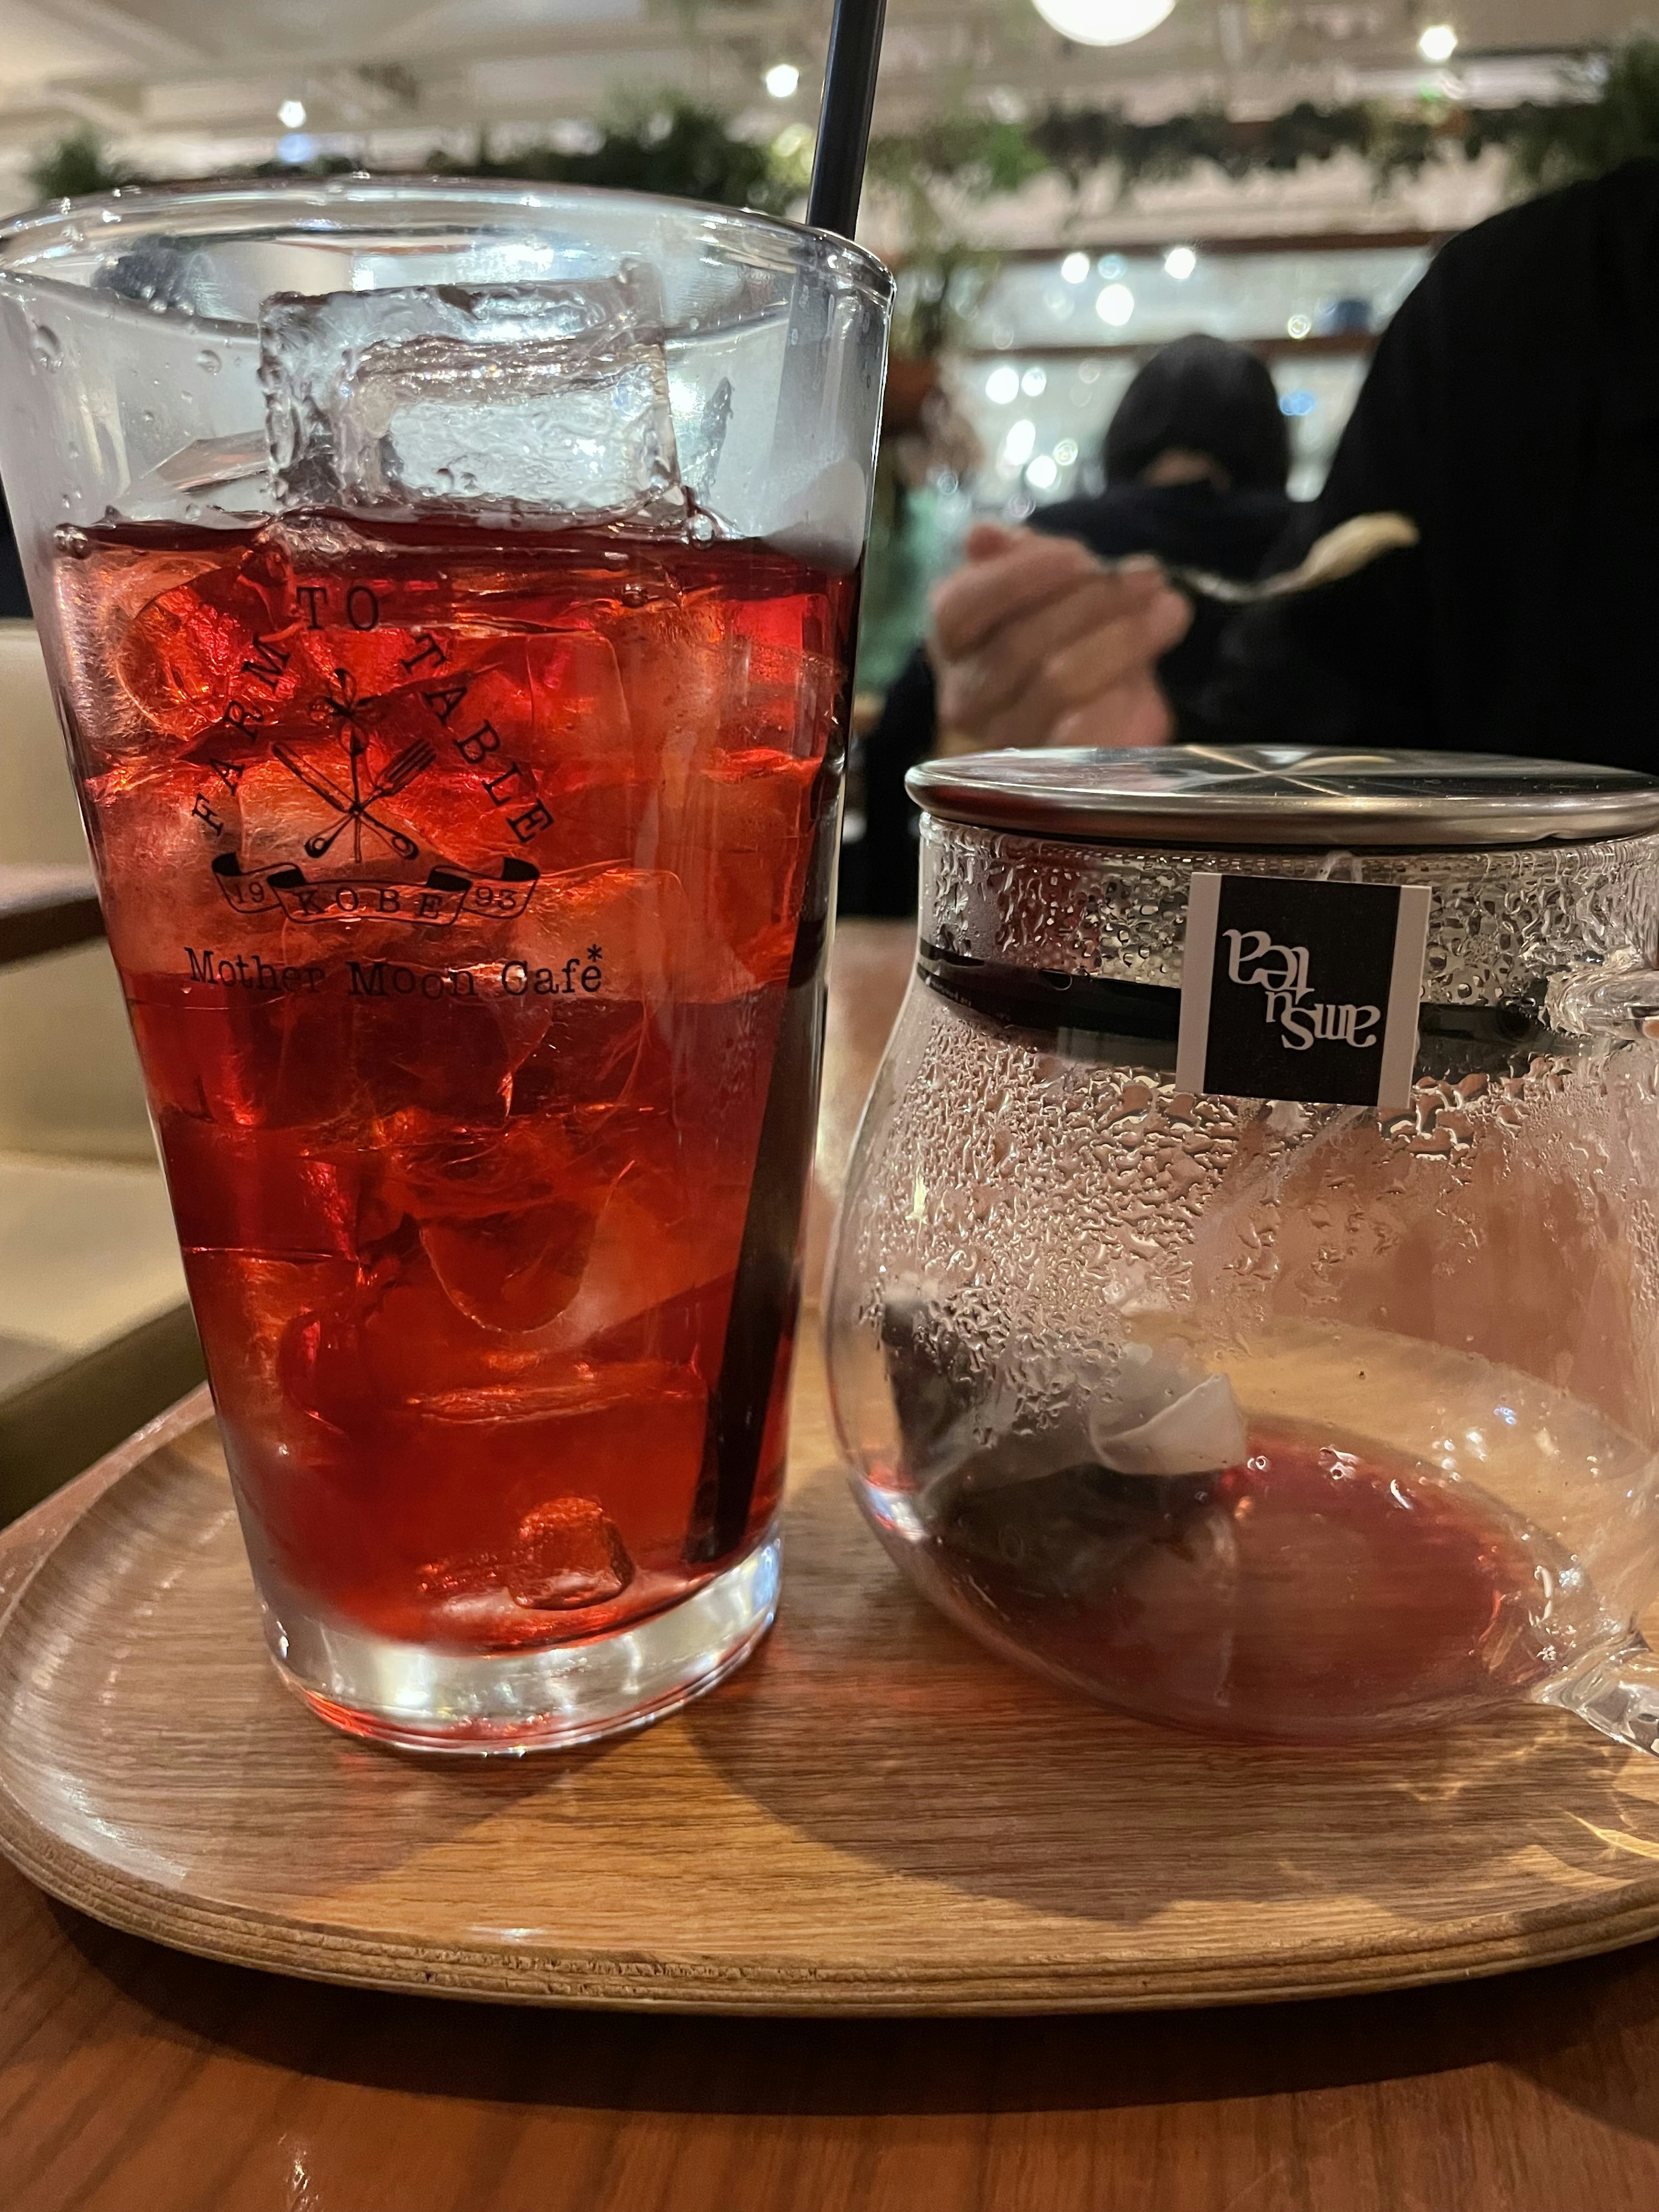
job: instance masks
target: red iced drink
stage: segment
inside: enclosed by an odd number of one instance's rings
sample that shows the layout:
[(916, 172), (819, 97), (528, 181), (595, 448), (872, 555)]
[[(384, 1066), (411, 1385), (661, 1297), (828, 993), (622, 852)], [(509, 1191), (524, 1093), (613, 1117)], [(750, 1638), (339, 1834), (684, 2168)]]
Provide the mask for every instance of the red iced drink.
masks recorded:
[(397, 526), (311, 513), (246, 531), (130, 524), (60, 532), (56, 573), (80, 763), (113, 949), (132, 1012), (228, 1451), (266, 1598), (400, 1641), (482, 1652), (570, 1642), (654, 1614), (742, 1557), (772, 1518), (781, 1472), (799, 1211), (810, 1136), (840, 701), (855, 586), (763, 546), (593, 532), (490, 532), (456, 521)]

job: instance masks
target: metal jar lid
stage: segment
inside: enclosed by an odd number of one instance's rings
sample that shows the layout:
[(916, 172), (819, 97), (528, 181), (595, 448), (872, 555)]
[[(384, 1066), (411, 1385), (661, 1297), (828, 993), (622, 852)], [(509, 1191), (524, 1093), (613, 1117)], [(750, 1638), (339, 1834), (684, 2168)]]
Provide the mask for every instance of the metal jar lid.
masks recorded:
[(1255, 848), (1474, 848), (1589, 842), (1659, 830), (1659, 781), (1627, 771), (1576, 763), (1448, 752), (1192, 745), (1155, 749), (1007, 750), (930, 762), (909, 771), (906, 789), (927, 813), (956, 822), (1033, 836), (1108, 842)]

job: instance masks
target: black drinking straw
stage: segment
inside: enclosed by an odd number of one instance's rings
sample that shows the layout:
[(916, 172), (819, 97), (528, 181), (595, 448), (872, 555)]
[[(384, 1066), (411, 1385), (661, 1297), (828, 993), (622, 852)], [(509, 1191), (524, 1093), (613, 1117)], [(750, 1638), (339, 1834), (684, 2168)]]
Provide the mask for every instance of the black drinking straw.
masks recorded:
[(887, 0), (836, 0), (806, 217), (809, 225), (852, 238), (855, 227), (866, 163)]
[[(810, 1180), (823, 1026), (823, 964), (839, 848), (838, 776), (851, 700), (844, 680), (825, 763), (814, 790), (814, 842), (773, 1060), (719, 1375), (709, 1393), (702, 1474), (685, 1547), (690, 1561), (710, 1564), (735, 1550), (746, 1532), (757, 1480), (771, 1390), (799, 1299), (798, 1262), (801, 1216)], [(807, 217), (809, 224), (851, 239), (855, 226), (866, 155), (886, 0), (836, 0)], [(822, 278), (796, 290), (781, 403), (781, 422), (814, 396), (811, 378), (822, 371), (830, 295)]]
[[(712, 1562), (735, 1551), (746, 1532), (758, 1476), (768, 1412), (786, 1332), (792, 1328), (799, 1300), (798, 1269), (801, 1218), (811, 1179), (824, 1015), (823, 957), (839, 848), (838, 757), (831, 757), (817, 781), (814, 844), (775, 1049), (719, 1374), (709, 1394), (702, 1473), (687, 1539), (687, 1558), (697, 1564)], [(836, 716), (840, 728), (848, 703), (844, 692)]]

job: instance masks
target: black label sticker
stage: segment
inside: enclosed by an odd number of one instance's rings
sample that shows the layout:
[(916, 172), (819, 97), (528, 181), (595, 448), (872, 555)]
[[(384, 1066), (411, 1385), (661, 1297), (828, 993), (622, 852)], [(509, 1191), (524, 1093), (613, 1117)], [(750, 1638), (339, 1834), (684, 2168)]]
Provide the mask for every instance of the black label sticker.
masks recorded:
[(1176, 1081), (1182, 1089), (1245, 1097), (1364, 1106), (1396, 1113), (1408, 1104), (1415, 1068), (1419, 1008), (1431, 893), (1427, 887), (1199, 873), (1192, 878), (1183, 972)]

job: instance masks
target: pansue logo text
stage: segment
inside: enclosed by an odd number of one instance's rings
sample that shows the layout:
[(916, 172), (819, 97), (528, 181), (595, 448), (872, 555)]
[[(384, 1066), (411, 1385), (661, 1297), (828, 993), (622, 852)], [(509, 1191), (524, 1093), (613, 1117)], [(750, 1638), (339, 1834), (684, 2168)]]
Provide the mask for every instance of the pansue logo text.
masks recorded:
[(1314, 1000), (1310, 978), (1310, 953), (1306, 945), (1287, 946), (1273, 944), (1268, 932), (1228, 929), (1222, 933), (1228, 946), (1228, 976), (1232, 983), (1248, 988), (1259, 985), (1265, 995), (1265, 1020), (1281, 1028), (1280, 1045), (1289, 1050), (1305, 1051), (1316, 1041), (1340, 1042), (1360, 1050), (1373, 1048), (1382, 1011), (1375, 1005), (1336, 1004)]

